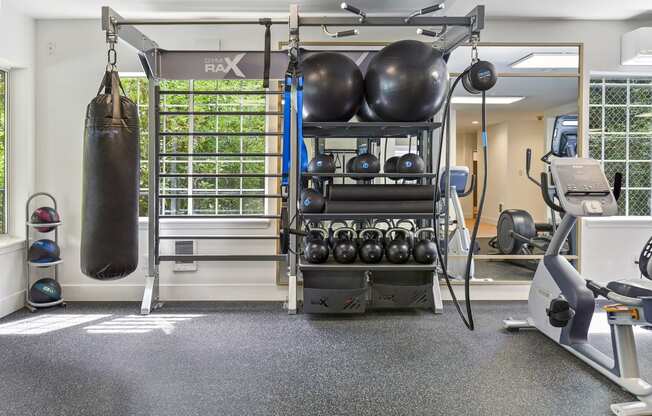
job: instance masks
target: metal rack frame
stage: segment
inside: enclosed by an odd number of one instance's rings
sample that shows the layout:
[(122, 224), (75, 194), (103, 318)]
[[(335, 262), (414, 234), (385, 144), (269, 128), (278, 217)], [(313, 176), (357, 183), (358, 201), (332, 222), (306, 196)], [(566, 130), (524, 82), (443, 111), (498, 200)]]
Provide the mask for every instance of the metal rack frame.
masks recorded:
[(25, 206), (26, 220), (26, 245), (25, 247), (27, 268), (26, 281), (25, 305), (32, 313), (41, 308), (46, 308), (59, 305), (65, 306), (63, 295), (59, 300), (45, 303), (39, 303), (33, 302), (30, 298), (31, 279), (32, 273), (32, 267), (44, 268), (51, 267), (54, 269), (53, 279), (58, 282), (58, 267), (63, 261), (60, 259), (56, 261), (47, 263), (34, 263), (29, 260), (29, 253), (32, 241), (30, 230), (42, 227), (49, 227), (53, 230), (41, 234), (54, 233), (54, 240), (55, 244), (59, 245), (58, 231), (62, 221), (54, 223), (32, 223), (29, 221), (31, 212), (30, 205), (37, 197), (45, 197), (50, 200), (55, 211), (58, 212), (58, 205), (56, 199), (51, 194), (43, 192), (39, 192), (31, 195), (28, 199)]
[[(298, 56), (301, 27), (339, 26), (358, 27), (447, 27), (447, 31), (432, 43), (446, 54), (479, 34), (484, 27), (484, 6), (479, 5), (465, 16), (457, 17), (435, 16), (406, 18), (401, 16), (368, 16), (364, 19), (350, 15), (319, 17), (300, 16), (298, 5), (291, 4), (287, 19), (242, 19), (238, 20), (220, 19), (177, 20), (159, 19), (125, 19), (109, 7), (103, 7), (101, 25), (109, 44), (121, 40), (136, 49), (140, 61), (149, 80), (149, 129), (150, 133), (149, 164), (148, 264), (141, 313), (147, 314), (159, 305), (159, 265), (161, 261), (187, 260), (214, 261), (245, 260), (288, 261), (288, 313), (297, 313), (297, 278), (300, 274), (297, 255), (191, 256), (161, 256), (159, 252), (160, 234), (160, 220), (166, 218), (221, 218), (227, 216), (164, 216), (160, 215), (160, 192), (160, 161), (162, 157), (192, 157), (192, 154), (160, 153), (159, 137), (181, 135), (160, 131), (160, 116), (174, 113), (160, 111), (160, 96), (168, 94), (190, 94), (190, 91), (160, 91), (159, 81), (165, 79), (261, 79), (266, 55), (263, 51), (215, 51), (165, 50), (139, 30), (136, 26), (155, 25), (265, 25), (284, 25), (288, 28), (289, 51), (272, 51), (269, 55), (269, 79), (285, 80), (289, 62)], [(288, 86), (291, 91), (291, 101), (284, 104), (289, 107), (289, 131), (282, 132), (290, 141), (290, 161), (299, 161), (299, 140), (302, 136), (302, 121), (297, 110), (301, 105), (298, 92), (302, 87), (300, 78), (290, 77)], [(297, 199), (302, 177), (297, 163), (291, 163), (288, 174), (287, 204), (289, 217), (297, 221)], [(352, 58), (364, 69), (376, 51), (337, 51)], [(281, 220), (279, 215), (228, 216), (232, 218), (267, 218)], [(432, 167), (432, 145), (421, 148)], [(297, 248), (297, 237), (290, 234), (290, 247)], [(283, 94), (283, 91), (264, 90), (256, 94)], [(253, 136), (282, 136), (272, 132), (251, 134)], [(281, 153), (264, 153), (265, 157), (282, 157)], [(211, 91), (202, 94), (220, 94), (241, 92)], [(218, 132), (201, 134), (219, 136)], [(284, 197), (280, 195), (269, 195), (275, 198)], [(200, 134), (191, 132), (182, 135)], [(304, 56), (312, 52), (304, 51)]]

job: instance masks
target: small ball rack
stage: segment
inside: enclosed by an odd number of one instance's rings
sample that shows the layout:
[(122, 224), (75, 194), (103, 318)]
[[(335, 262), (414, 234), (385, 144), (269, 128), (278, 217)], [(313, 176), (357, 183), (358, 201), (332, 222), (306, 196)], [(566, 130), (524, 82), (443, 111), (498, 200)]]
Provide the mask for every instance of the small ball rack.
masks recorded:
[[(35, 208), (31, 207), (32, 202), (39, 197), (44, 197), (49, 199), (52, 208), (58, 212), (57, 200), (50, 194), (43, 192), (33, 194), (29, 197), (26, 203), (26, 248), (25, 246), (27, 269), (25, 303), (26, 308), (33, 312), (41, 308), (46, 308), (56, 306), (66, 306), (63, 297), (57, 301), (41, 303), (39, 302), (33, 302), (30, 298), (30, 292), (33, 268), (53, 268), (53, 279), (58, 281), (58, 265), (64, 261), (60, 259), (53, 262), (42, 263), (40, 262), (33, 262), (29, 260), (29, 251), (32, 243), (39, 238), (32, 237), (36, 234), (45, 234), (54, 233), (54, 242), (59, 245), (58, 231), (59, 227), (62, 223), (61, 221), (52, 223), (32, 223), (30, 220), (31, 214)], [(37, 229), (42, 227), (51, 228), (51, 230), (46, 232), (42, 232)]]

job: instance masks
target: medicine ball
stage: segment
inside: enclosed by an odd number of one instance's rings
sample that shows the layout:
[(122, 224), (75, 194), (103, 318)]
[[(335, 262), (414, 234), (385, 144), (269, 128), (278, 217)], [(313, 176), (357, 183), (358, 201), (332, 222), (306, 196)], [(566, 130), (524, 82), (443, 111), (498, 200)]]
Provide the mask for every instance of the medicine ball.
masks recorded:
[[(42, 207), (35, 209), (30, 218), (30, 222), (33, 224), (54, 223), (60, 222), (60, 218), (58, 213), (53, 208), (49, 207)], [(52, 231), (56, 227), (35, 227), (37, 231), (44, 233)]]
[(320, 213), (324, 210), (325, 204), (325, 200), (321, 193), (314, 189), (306, 189), (301, 192), (300, 199), (300, 207), (302, 212), (309, 213)]
[(357, 155), (348, 160), (346, 163), (346, 173), (353, 173), (353, 166), (357, 157)]
[(61, 288), (58, 282), (51, 278), (44, 278), (35, 282), (30, 289), (29, 298), (33, 303), (48, 303), (57, 301), (61, 299)]
[(47, 239), (42, 239), (34, 242), (31, 246), (29, 250), (28, 256), (30, 262), (39, 263), (49, 263), (54, 262), (60, 260), (60, 249), (54, 241)]
[(309, 163), (307, 169), (309, 173), (324, 175), (325, 174), (330, 174), (335, 173), (336, 167), (333, 155), (329, 154), (317, 154)]
[[(422, 158), (418, 155), (414, 153), (407, 153), (400, 157), (397, 163), (397, 171), (400, 173), (417, 174), (421, 174), (425, 172), (425, 163)], [(416, 179), (414, 178), (407, 178), (410, 179)]]
[(369, 106), (365, 98), (363, 98), (361, 106), (356, 115), (358, 120), (364, 122), (378, 122), (383, 121)]
[(364, 94), (364, 83), (362, 73), (354, 61), (342, 54), (331, 52), (322, 52), (311, 54), (301, 62), (300, 69), (304, 76), (303, 99), (303, 121), (316, 121), (329, 122), (350, 120), (356, 113), (361, 105)]
[[(383, 166), (383, 172), (387, 174), (393, 173), (397, 173), (398, 172), (397, 165), (400, 158), (399, 156), (393, 156), (386, 160)], [(397, 180), (401, 178), (397, 177), (394, 177), (390, 176), (388, 177), (393, 180)]]
[(382, 119), (386, 121), (424, 121), (433, 117), (440, 109), (444, 101), (447, 90), (448, 77), (446, 64), (440, 51), (422, 42), (414, 40), (403, 40), (389, 45), (380, 50), (372, 59), (369, 65), (365, 79), (366, 99), (371, 109)]
[(462, 84), (467, 91), (474, 94), (479, 94), (480, 92), (489, 90), (496, 84), (497, 80), (496, 70), (493, 64), (487, 61), (478, 61), (469, 68), (467, 73), (462, 79)]
[(370, 153), (364, 153), (366, 154), (359, 155), (355, 158), (350, 171), (354, 173), (365, 174), (370, 174), (362, 177), (363, 178), (373, 178), (375, 173), (376, 174), (380, 172), (380, 163), (377, 157)]

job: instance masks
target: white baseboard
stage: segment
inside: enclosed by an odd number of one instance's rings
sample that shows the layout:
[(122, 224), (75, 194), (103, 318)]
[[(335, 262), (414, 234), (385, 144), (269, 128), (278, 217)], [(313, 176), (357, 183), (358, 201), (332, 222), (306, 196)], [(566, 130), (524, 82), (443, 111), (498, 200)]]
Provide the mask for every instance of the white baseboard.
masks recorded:
[[(283, 302), (287, 299), (287, 286), (278, 286), (273, 284), (163, 284), (160, 287), (160, 298), (164, 301), (275, 301)], [(139, 284), (73, 284), (62, 286), (65, 299), (69, 301), (141, 301), (143, 293), (143, 286)], [(471, 285), (471, 299), (481, 301), (487, 300), (500, 301), (528, 300), (529, 284), (517, 283), (495, 283), (489, 284), (481, 283)], [(464, 285), (455, 284), (453, 286), (458, 299), (464, 299)], [(441, 284), (442, 296), (444, 300), (451, 300), (450, 295), (446, 286)]]
[[(476, 283), (471, 285), (470, 291), (471, 301), (527, 301), (531, 284), (524, 283), (492, 282), (494, 283)], [(454, 284), (453, 289), (459, 301), (465, 299), (463, 284)], [(440, 285), (443, 300), (452, 300), (446, 285)]]
[[(160, 284), (160, 299), (171, 301), (284, 301), (287, 297), (287, 287), (278, 286), (274, 284), (253, 284), (249, 285), (243, 284)], [(69, 301), (141, 301), (144, 288), (141, 284), (70, 284), (62, 286), (65, 299)]]
[(21, 290), (10, 295), (3, 297), (0, 301), (0, 318), (1, 318), (23, 308), (25, 304), (25, 290)]

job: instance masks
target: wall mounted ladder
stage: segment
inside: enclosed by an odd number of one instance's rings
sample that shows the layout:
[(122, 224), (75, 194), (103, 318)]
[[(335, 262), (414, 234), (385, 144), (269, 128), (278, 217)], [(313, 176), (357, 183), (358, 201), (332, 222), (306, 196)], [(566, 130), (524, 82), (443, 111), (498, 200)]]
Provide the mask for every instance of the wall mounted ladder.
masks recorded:
[[(173, 210), (166, 214), (162, 201), (166, 200), (197, 199), (213, 199), (217, 202), (221, 199), (243, 199), (252, 198), (261, 199), (265, 202), (283, 199), (282, 194), (267, 192), (272, 185), (266, 179), (279, 178), (279, 187), (282, 173), (270, 173), (266, 162), (264, 173), (227, 172), (219, 173), (215, 162), (215, 172), (183, 173), (163, 171), (162, 166), (171, 160), (186, 160), (194, 158), (238, 158), (251, 157), (280, 160), (284, 154), (280, 152), (268, 152), (267, 140), (271, 138), (279, 140), (283, 137), (283, 132), (261, 131), (195, 131), (193, 122), (189, 123), (189, 132), (166, 131), (161, 121), (164, 116), (186, 116), (192, 118), (196, 116), (269, 116), (284, 117), (284, 111), (268, 111), (268, 102), (264, 111), (194, 111), (193, 100), (189, 100), (188, 111), (170, 111), (162, 101), (166, 95), (210, 95), (214, 96), (229, 95), (234, 96), (238, 95), (279, 96), (283, 91), (266, 90), (256, 91), (192, 91), (162, 90), (157, 80), (151, 80), (149, 88), (149, 180), (148, 205), (149, 219), (148, 270), (140, 314), (147, 314), (162, 305), (159, 298), (159, 266), (161, 262), (227, 262), (232, 261), (241, 262), (262, 261), (267, 262), (286, 261), (287, 255), (274, 253), (266, 254), (161, 254), (161, 240), (226, 240), (230, 241), (245, 240), (280, 240), (280, 233), (256, 235), (250, 234), (213, 234), (205, 233), (177, 235), (161, 234), (161, 221), (167, 219), (204, 220), (226, 219), (230, 220), (251, 219), (281, 220), (280, 209), (263, 202), (263, 213), (244, 213), (241, 208), (237, 214), (195, 215), (188, 209), (188, 215), (181, 215)], [(186, 152), (170, 151), (161, 148), (162, 141), (170, 137), (203, 137), (213, 141), (230, 136), (265, 141), (265, 152), (244, 152), (229, 152), (195, 153), (190, 145)], [(241, 189), (237, 192), (222, 192), (216, 187), (215, 192), (207, 193), (168, 191), (161, 185), (161, 181), (179, 179), (193, 180), (198, 179), (240, 178), (263, 178), (264, 192), (249, 192)], [(220, 149), (216, 143), (215, 150)]]

